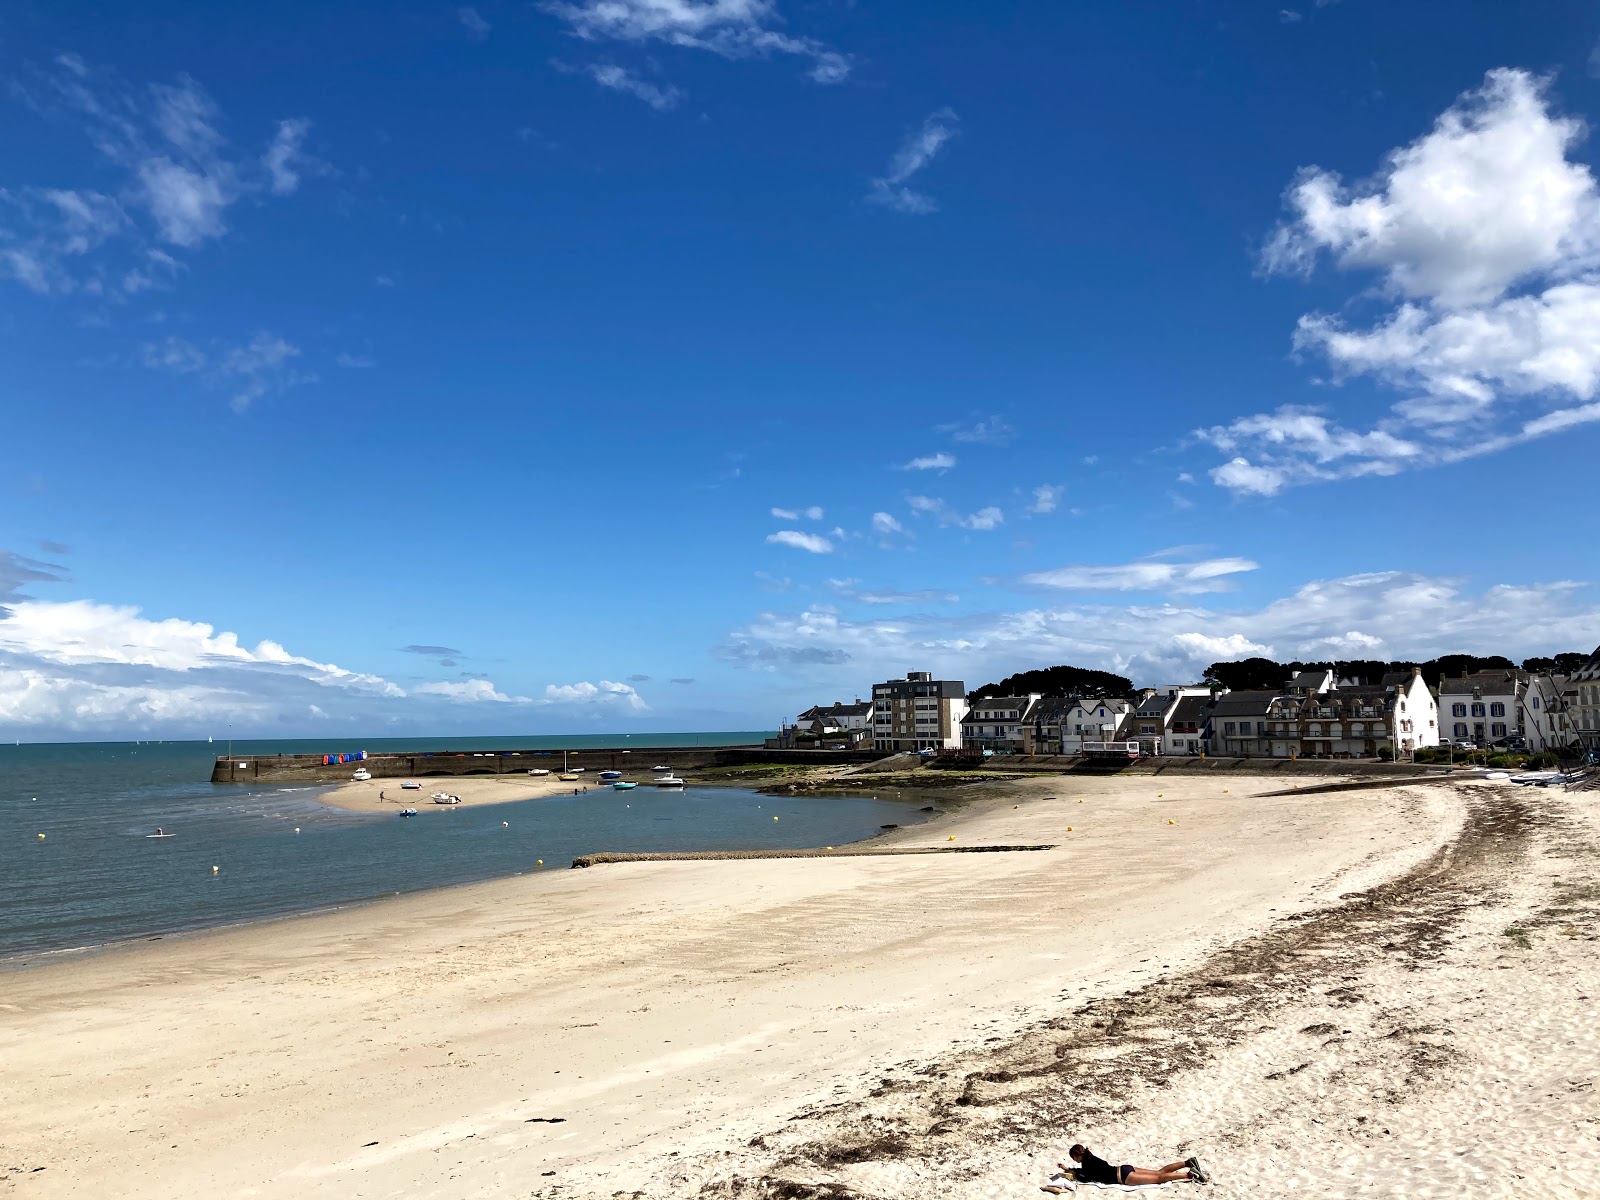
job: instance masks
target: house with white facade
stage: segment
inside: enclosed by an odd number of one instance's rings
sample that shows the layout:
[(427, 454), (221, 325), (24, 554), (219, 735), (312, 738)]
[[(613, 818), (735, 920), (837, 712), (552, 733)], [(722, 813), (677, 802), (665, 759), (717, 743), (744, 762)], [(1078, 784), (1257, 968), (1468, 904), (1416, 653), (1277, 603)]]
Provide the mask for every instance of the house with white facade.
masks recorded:
[(1074, 700), (1060, 715), (1060, 753), (1068, 755), (1081, 755), (1085, 741), (1119, 740), (1126, 738), (1133, 718), (1134, 706), (1132, 701), (1120, 698)]
[(1444, 737), (1454, 741), (1466, 740), (1483, 747), (1525, 735), (1522, 722), (1528, 674), (1520, 670), (1481, 671), (1457, 678), (1441, 679), (1439, 693), (1440, 724)]
[(1198, 693), (1181, 696), (1169, 716), (1162, 744), (1162, 753), (1168, 755), (1200, 755), (1205, 753), (1210, 706), (1213, 697), (1209, 689), (1201, 689)]
[(1575, 738), (1585, 752), (1600, 752), (1600, 647), (1588, 661), (1567, 679), (1569, 698), (1567, 713)]
[(1523, 735), (1531, 752), (1560, 751), (1569, 747), (1578, 739), (1570, 721), (1564, 694), (1564, 678), (1544, 673), (1534, 673), (1529, 676), (1522, 700), (1522, 721)]
[(1210, 697), (1211, 691), (1207, 685), (1167, 685), (1162, 687), (1143, 689), (1134, 712), (1132, 724), (1126, 736), (1128, 740), (1138, 740), (1142, 755), (1149, 756), (1165, 753), (1168, 728), (1181, 700), (1187, 697)]
[(986, 750), (996, 753), (1021, 754), (1031, 752), (1033, 711), (1042, 698), (1039, 694), (980, 698), (970, 703), (961, 725), (962, 748), (966, 750)]

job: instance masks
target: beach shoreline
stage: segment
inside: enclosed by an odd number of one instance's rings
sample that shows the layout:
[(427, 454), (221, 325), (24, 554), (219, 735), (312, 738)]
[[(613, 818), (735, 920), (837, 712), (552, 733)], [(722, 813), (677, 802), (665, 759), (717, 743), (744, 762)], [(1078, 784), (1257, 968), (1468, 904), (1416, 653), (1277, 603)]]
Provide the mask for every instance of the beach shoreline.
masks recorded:
[[(1263, 780), (1052, 779), (991, 786), (958, 811), (873, 841), (902, 847), (1055, 844), (1026, 854), (829, 855), (781, 860), (628, 862), (471, 884), (338, 911), (142, 944), (11, 974), (0, 1012), (0, 1092), (9, 1102), (16, 1195), (184, 1196), (235, 1191), (267, 1196), (539, 1194), (572, 1198), (638, 1192), (685, 1196), (891, 1196), (926, 1187), (986, 1198), (1036, 1187), (1068, 1131), (1148, 1157), (1182, 1140), (1214, 1159), (1251, 1195), (1346, 1195), (1396, 1168), (1385, 1148), (1457, 1141), (1437, 1121), (1494, 1116), (1518, 1151), (1557, 1136), (1573, 1109), (1489, 1105), (1477, 1082), (1461, 1097), (1436, 1045), (1532, 1095), (1548, 1074), (1538, 1055), (1494, 1051), (1479, 1025), (1516, 1051), (1520, 1036), (1492, 995), (1471, 998), (1475, 957), (1523, 953), (1501, 933), (1514, 920), (1540, 952), (1495, 978), (1512, 1005), (1535, 1003), (1537, 1036), (1566, 1046), (1560, 1069), (1586, 1079), (1595, 1050), (1584, 1002), (1550, 992), (1544, 964), (1600, 994), (1593, 964), (1570, 960), (1593, 932), (1577, 898), (1541, 926), (1526, 915), (1556, 829), (1569, 847), (1599, 845), (1594, 817), (1561, 798), (1472, 785), (1428, 784), (1358, 793), (1263, 797)], [(1315, 1133), (1338, 1112), (1371, 1112), (1374, 1073), (1416, 1076), (1381, 1106), (1394, 1143)], [(1314, 1147), (1291, 1192), (1272, 1183), (1273, 1162), (1295, 1138)], [(1595, 1158), (1567, 1149), (1552, 1195), (1564, 1195)], [(1481, 1171), (1481, 1157), (1466, 1152), (1428, 1170)], [(1428, 1005), (1449, 1002), (1456, 1041), (1441, 1033)], [(1293, 1055), (1324, 1024), (1322, 1057)], [(1361, 1162), (1358, 1181), (1329, 1153)], [(1584, 855), (1558, 865), (1594, 872)]]

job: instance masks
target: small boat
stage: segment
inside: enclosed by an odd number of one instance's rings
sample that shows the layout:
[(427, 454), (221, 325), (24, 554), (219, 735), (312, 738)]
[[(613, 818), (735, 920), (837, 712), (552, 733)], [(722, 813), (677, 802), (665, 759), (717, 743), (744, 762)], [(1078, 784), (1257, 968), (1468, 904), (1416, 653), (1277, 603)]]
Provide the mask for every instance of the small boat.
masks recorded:
[(616, 790), (631, 790), (637, 787), (636, 783), (627, 781), (617, 780), (610, 785)]
[(578, 775), (570, 773), (563, 773), (558, 778), (562, 781), (578, 781), (580, 777)]
[(157, 827), (154, 832), (144, 835), (147, 838), (152, 839), (169, 838), (176, 835), (165, 832), (162, 827)]
[(671, 788), (681, 789), (685, 787), (685, 782), (682, 778), (669, 774), (660, 777), (655, 780), (656, 787), (673, 789)]
[(458, 805), (462, 803), (461, 799), (458, 795), (454, 795), (441, 792), (433, 794), (430, 798), (434, 804), (449, 805)]
[(531, 776), (548, 776), (551, 772), (547, 769), (538, 768), (540, 769), (530, 769), (527, 773)]
[(414, 808), (401, 809), (399, 815), (403, 818), (409, 818), (417, 815), (418, 810)]
[(402, 789), (407, 790), (420, 790), (421, 786), (418, 782), (407, 780), (401, 784)]
[(652, 772), (670, 774), (672, 769), (666, 765), (656, 765), (651, 768)]
[(580, 766), (576, 767), (571, 767), (570, 772), (580, 774), (585, 772), (586, 768)]
[(365, 768), (359, 768), (352, 775), (352, 781), (370, 781), (372, 777), (371, 773)]
[(599, 778), (602, 780), (615, 780), (622, 778), (622, 772), (615, 770), (601, 771)]

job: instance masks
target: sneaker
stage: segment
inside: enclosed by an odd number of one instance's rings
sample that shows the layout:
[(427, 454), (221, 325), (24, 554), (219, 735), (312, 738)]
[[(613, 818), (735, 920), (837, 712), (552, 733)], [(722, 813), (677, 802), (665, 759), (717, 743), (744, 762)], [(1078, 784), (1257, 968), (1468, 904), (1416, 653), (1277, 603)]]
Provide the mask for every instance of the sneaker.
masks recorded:
[(1203, 1167), (1197, 1157), (1191, 1157), (1186, 1160), (1186, 1164), (1190, 1169), (1192, 1178), (1197, 1182), (1203, 1184), (1208, 1184), (1211, 1180), (1209, 1174)]

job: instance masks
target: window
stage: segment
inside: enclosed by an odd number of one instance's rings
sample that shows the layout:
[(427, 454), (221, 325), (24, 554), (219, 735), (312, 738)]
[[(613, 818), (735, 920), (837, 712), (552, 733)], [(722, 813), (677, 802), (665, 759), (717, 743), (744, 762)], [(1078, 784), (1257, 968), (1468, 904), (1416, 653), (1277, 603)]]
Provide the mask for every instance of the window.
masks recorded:
[(1458, 738), (1466, 738), (1468, 731), (1468, 726), (1464, 723), (1456, 723), (1454, 726), (1454, 736)]
[(1472, 710), (1471, 715), (1474, 717), (1482, 717), (1486, 715), (1485, 710), (1485, 705), (1480, 702), (1476, 702), (1471, 705)]
[(1491, 735), (1497, 738), (1504, 737), (1507, 732), (1507, 726), (1503, 723), (1496, 723), (1491, 726)]
[(1224, 729), (1225, 735), (1230, 735), (1236, 732), (1236, 722), (1225, 722)]
[(1467, 708), (1465, 704), (1461, 703), (1457, 703), (1452, 705), (1452, 715), (1455, 717), (1463, 717), (1467, 715)]
[(1319, 737), (1322, 731), (1320, 723), (1311, 723), (1308, 728), (1309, 735), (1313, 737)]
[(1490, 704), (1489, 716), (1501, 717), (1505, 716), (1505, 704), (1498, 702)]
[(1540, 699), (1537, 695), (1532, 698), (1532, 708), (1537, 709), (1541, 708)]

